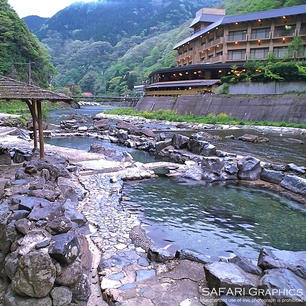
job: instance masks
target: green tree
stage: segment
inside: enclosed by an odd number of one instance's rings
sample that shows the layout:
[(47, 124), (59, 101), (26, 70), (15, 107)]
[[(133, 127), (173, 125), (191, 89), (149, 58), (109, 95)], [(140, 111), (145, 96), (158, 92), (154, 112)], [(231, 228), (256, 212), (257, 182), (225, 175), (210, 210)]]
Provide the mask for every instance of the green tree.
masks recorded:
[(27, 62), (32, 62), (32, 80), (37, 84), (41, 86), (48, 87), (51, 76), (55, 73), (55, 68), (50, 62), (48, 53), (39, 43), (35, 36), (30, 32), (25, 24), (18, 16), (12, 8), (8, 5), (7, 0), (0, 0), (0, 74), (8, 75), (24, 81), (28, 78), (27, 74), (28, 70)]

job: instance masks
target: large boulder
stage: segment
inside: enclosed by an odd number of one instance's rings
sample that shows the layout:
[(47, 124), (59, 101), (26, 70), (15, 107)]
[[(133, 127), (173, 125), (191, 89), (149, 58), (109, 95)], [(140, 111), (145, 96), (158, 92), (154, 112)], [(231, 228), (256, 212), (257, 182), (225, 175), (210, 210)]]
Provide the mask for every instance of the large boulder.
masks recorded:
[(259, 285), (259, 289), (263, 289), (265, 293), (270, 293), (265, 297), (270, 299), (269, 305), (273, 305), (277, 306), (282, 305), (297, 306), (301, 306), (306, 304), (306, 280), (299, 277), (289, 270), (287, 269), (273, 269), (269, 270), (266, 270), (264, 276), (260, 280)]
[(217, 175), (220, 176), (222, 172), (222, 170), (224, 166), (224, 161), (220, 158), (215, 157), (213, 158), (203, 158), (201, 163), (201, 167), (204, 173), (205, 172), (212, 173)]
[(108, 120), (109, 119), (101, 119), (99, 120), (94, 120), (93, 124), (96, 129), (101, 130), (108, 130), (110, 127)]
[(215, 146), (205, 141), (196, 139), (190, 138), (188, 142), (188, 150), (193, 153), (196, 154), (206, 156), (212, 156), (216, 154), (216, 150)]
[(0, 252), (7, 254), (13, 241), (15, 240), (16, 236), (15, 234), (9, 233), (12, 231), (8, 231), (7, 226), (8, 221), (10, 217), (11, 213), (7, 205), (1, 203), (0, 208)]
[(62, 287), (56, 287), (51, 291), (51, 295), (53, 302), (53, 306), (69, 306), (72, 300), (72, 293), (70, 289), (66, 287), (60, 286)]
[(49, 252), (50, 256), (56, 260), (62, 265), (68, 265), (70, 264), (76, 259), (80, 252), (80, 247), (77, 236), (72, 232), (68, 232), (68, 233), (59, 234), (52, 237), (52, 239), (51, 244), (49, 248)]
[(159, 262), (166, 262), (166, 261), (174, 259), (175, 255), (167, 250), (160, 248), (154, 247), (156, 246), (151, 246), (148, 251), (148, 252), (147, 256), (150, 261)]
[(21, 297), (17, 295), (10, 289), (9, 289), (6, 294), (4, 298), (4, 305), (7, 306), (53, 306), (51, 298), (49, 296), (41, 298), (35, 298)]
[(245, 272), (257, 275), (261, 275), (262, 271), (259, 267), (255, 265), (249, 260), (238, 255), (235, 256), (229, 259), (229, 262), (233, 263), (240, 267)]
[(238, 178), (242, 180), (256, 180), (260, 178), (260, 176), (262, 169), (259, 160), (255, 158), (250, 156), (246, 156), (238, 161), (238, 167), (239, 171), (238, 174)]
[(165, 148), (171, 145), (172, 144), (172, 140), (171, 139), (167, 139), (169, 140), (161, 141), (156, 142), (155, 147), (157, 152), (159, 152), (163, 150)]
[(292, 251), (272, 249), (263, 248), (260, 252), (258, 260), (258, 266), (265, 270), (269, 269), (280, 268), (285, 268), (290, 270), (298, 276), (302, 278), (306, 279), (306, 251)]
[(179, 134), (174, 134), (172, 138), (172, 145), (177, 149), (183, 149), (187, 148), (189, 138), (186, 136)]
[(62, 215), (63, 215), (64, 211), (62, 206), (61, 204), (56, 202), (52, 203), (53, 204), (49, 203), (40, 202), (40, 204), (35, 206), (32, 210), (28, 217), (28, 219), (32, 221), (45, 220), (52, 220)]
[(235, 292), (235, 288), (244, 289), (247, 295), (251, 293), (248, 291), (252, 288), (256, 287), (258, 278), (257, 276), (247, 273), (244, 271), (237, 265), (233, 263), (223, 262), (216, 262), (204, 266), (205, 273), (207, 284), (210, 290), (217, 290), (217, 293), (220, 288), (224, 288), (226, 292), (231, 291)]
[(280, 184), (283, 179), (285, 175), (281, 172), (279, 171), (271, 170), (263, 168), (261, 173), (260, 178), (265, 181), (276, 184)]
[(202, 179), (203, 173), (202, 168), (197, 164), (196, 164), (192, 166), (185, 171), (182, 176), (184, 178), (193, 180), (198, 181)]
[(72, 227), (73, 226), (71, 221), (67, 218), (65, 216), (61, 216), (57, 218), (48, 222), (47, 227), (48, 228), (53, 232), (57, 234), (65, 233), (69, 231)]
[(19, 259), (18, 264), (17, 270), (12, 280), (12, 287), (13, 291), (22, 296), (26, 296), (38, 298), (46, 297), (50, 292), (53, 287), (55, 280), (56, 274), (56, 270), (54, 265), (49, 255), (44, 252), (38, 251), (33, 251), (23, 256)]
[(305, 196), (306, 194), (306, 179), (293, 175), (286, 175), (280, 184), (283, 188), (288, 189), (288, 190)]
[(73, 301), (80, 302), (87, 302), (91, 294), (90, 284), (89, 283), (88, 278), (86, 274), (83, 274), (82, 276), (76, 284), (74, 285), (72, 289)]
[(69, 199), (67, 199), (63, 206), (65, 210), (65, 211), (64, 215), (69, 219), (75, 224), (80, 227), (86, 224), (87, 221), (84, 215), (77, 210), (77, 204)]
[(70, 265), (62, 267), (58, 264), (56, 265), (57, 269), (57, 274), (55, 282), (56, 284), (70, 287), (74, 284), (78, 282), (78, 281), (82, 276), (83, 271), (82, 270), (82, 265), (78, 258)]

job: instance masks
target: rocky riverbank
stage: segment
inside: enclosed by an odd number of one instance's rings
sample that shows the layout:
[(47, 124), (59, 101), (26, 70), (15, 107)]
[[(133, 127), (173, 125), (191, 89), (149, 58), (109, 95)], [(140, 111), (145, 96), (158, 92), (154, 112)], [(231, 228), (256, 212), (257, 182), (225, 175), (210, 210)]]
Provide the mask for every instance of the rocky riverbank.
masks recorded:
[(91, 267), (92, 258), (89, 250), (86, 236), (89, 232), (87, 219), (77, 210), (78, 202), (86, 196), (83, 189), (73, 185), (72, 178), (74, 168), (69, 167), (67, 160), (58, 157), (50, 156), (43, 160), (39, 160), (34, 154), (16, 172), (14, 178), (7, 182), (0, 203), (0, 277), (0, 305), (10, 305), (14, 306), (29, 305), (47, 306), (58, 305), (86, 305), (91, 292), (88, 277)]
[[(263, 161), (250, 155), (241, 155), (221, 150), (213, 144), (221, 138), (204, 131), (198, 132), (199, 130), (212, 127), (201, 124), (197, 125), (193, 124), (181, 123), (176, 124), (176, 129), (171, 125), (173, 131), (163, 132), (155, 131), (145, 126), (144, 122), (149, 123), (147, 119), (136, 118), (132, 123), (132, 118), (125, 116), (121, 117), (114, 115), (99, 114), (95, 119), (92, 127), (80, 127), (75, 121), (73, 126), (64, 122), (60, 125), (63, 129), (76, 135), (85, 135), (108, 140), (123, 146), (149, 152), (172, 162), (186, 165), (174, 170), (169, 170), (169, 175), (182, 177), (193, 180), (202, 180), (207, 183), (234, 181), (243, 184), (249, 184), (274, 191), (305, 204), (306, 186), (306, 167), (291, 163), (285, 164)], [(292, 135), (292, 133), (304, 134), (305, 130), (301, 129), (266, 127), (256, 127), (256, 129), (275, 131), (282, 134)], [(256, 143), (269, 142), (269, 138), (246, 134), (238, 138), (242, 142), (249, 142)], [(99, 151), (99, 146), (93, 146), (93, 152)], [(185, 130), (190, 130), (190, 136), (186, 136)], [(163, 122), (163, 125), (171, 123)], [(221, 128), (233, 128), (223, 126)], [(100, 153), (103, 149), (100, 145)]]
[[(147, 164), (135, 163), (128, 154), (116, 154), (98, 145), (93, 145), (89, 153), (46, 145), (48, 157), (45, 162), (32, 157), (30, 143), (13, 135), (16, 131), (6, 131), (1, 143), (2, 160), (20, 162), (22, 166), (5, 186), (1, 206), (1, 230), (0, 259), (0, 295), (5, 306), (44, 305), (106, 305), (102, 298), (110, 305), (122, 306), (145, 305), (189, 306), (208, 305), (304, 305), (306, 300), (306, 252), (294, 252), (265, 249), (261, 251), (257, 262), (252, 262), (239, 256), (228, 258), (213, 258), (187, 250), (176, 250), (170, 245), (162, 249), (157, 248), (142, 228), (136, 211), (126, 210), (123, 205), (126, 195), (122, 194), (122, 187), (125, 180), (134, 180), (154, 177), (156, 169), (171, 176), (178, 176), (207, 182), (234, 181), (267, 186), (303, 201), (305, 184), (305, 168), (294, 165), (280, 165), (264, 163), (251, 156), (240, 156), (219, 150), (210, 142), (212, 135), (205, 133), (194, 133), (188, 137), (176, 131), (170, 139), (162, 132), (153, 133), (150, 129), (122, 120), (117, 121), (100, 119), (95, 121), (93, 127), (81, 127), (75, 122), (72, 128), (62, 123), (63, 130), (53, 131), (53, 135), (80, 135), (101, 138), (126, 146), (148, 151), (172, 161)], [(64, 235), (72, 244), (64, 243), (66, 254), (57, 255), (57, 236)], [(284, 187), (282, 181), (294, 176), (299, 183), (294, 191)], [(45, 262), (41, 265), (48, 268), (46, 273), (39, 273), (34, 263), (36, 252)], [(22, 233), (17, 224), (29, 225), (28, 232)], [(22, 205), (37, 201), (37, 205), (26, 208)], [(47, 288), (40, 296), (36, 296), (42, 287)], [(60, 282), (63, 272), (66, 277), (65, 283)], [(290, 303), (281, 302), (279, 298), (288, 299)], [(80, 273), (75, 277), (74, 268)], [(89, 295), (89, 287), (94, 294)], [(38, 283), (45, 285), (36, 288)]]

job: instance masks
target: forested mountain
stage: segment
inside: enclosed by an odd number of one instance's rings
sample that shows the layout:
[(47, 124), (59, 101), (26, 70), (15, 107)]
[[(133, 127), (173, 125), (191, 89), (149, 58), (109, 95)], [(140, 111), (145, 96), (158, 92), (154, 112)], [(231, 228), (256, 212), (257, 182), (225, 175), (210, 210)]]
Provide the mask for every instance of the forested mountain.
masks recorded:
[(306, 4), (305, 0), (224, 0), (223, 4), (222, 5), (226, 10), (227, 14), (233, 15), (236, 14), (241, 14), (251, 12), (260, 11), (278, 8), (297, 5), (304, 4)]
[(54, 67), (50, 63), (48, 54), (45, 49), (41, 47), (36, 37), (30, 32), (25, 24), (11, 8), (8, 4), (6, 0), (0, 0), (0, 74), (8, 75), (21, 80), (27, 80), (28, 65), (25, 63), (32, 62), (32, 78), (35, 83), (42, 86), (48, 86), (50, 77), (55, 71)]
[(46, 19), (35, 16), (31, 16), (24, 18), (32, 32), (36, 34), (40, 40), (50, 53), (53, 62), (57, 69), (57, 73), (51, 83), (56, 86), (64, 86), (70, 84), (80, 85), (83, 91), (90, 91), (97, 94), (106, 93), (124, 94), (130, 91), (135, 83), (143, 82), (151, 71), (156, 69), (170, 67), (175, 65), (174, 59), (175, 53), (172, 49), (176, 42), (189, 34), (188, 24), (197, 10), (203, 7), (225, 7), (228, 14), (237, 14), (300, 4), (306, 0), (222, 0), (160, 0), (101, 0), (93, 3), (76, 3), (60, 11), (51, 18)]
[(203, 6), (211, 7), (217, 5), (221, 0), (108, 0), (89, 3), (76, 3), (59, 12), (51, 18), (45, 20), (41, 25), (41, 19), (31, 16), (23, 19), (47, 48), (57, 69), (58, 73), (53, 80), (53, 84), (57, 86), (64, 86), (68, 84), (79, 84), (84, 91), (91, 91), (95, 93), (113, 92), (122, 93), (127, 92), (129, 88), (133, 88), (133, 83), (142, 81), (155, 67), (162, 67), (174, 65), (172, 48), (176, 41), (188, 34), (188, 26), (179, 27), (184, 23), (194, 17), (195, 12)]

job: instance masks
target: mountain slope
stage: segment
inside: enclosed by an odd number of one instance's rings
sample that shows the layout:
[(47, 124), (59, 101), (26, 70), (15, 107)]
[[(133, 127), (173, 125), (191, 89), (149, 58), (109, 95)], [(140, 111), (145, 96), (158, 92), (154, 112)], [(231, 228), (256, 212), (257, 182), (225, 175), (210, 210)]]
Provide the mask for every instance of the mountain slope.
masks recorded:
[(46, 18), (35, 15), (31, 15), (24, 18), (23, 19), (23, 20), (27, 25), (31, 32), (36, 33), (41, 29), (42, 25), (46, 23), (49, 19), (50, 18)]
[(236, 14), (241, 14), (251, 12), (260, 11), (278, 8), (297, 5), (304, 4), (305, 4), (305, 0), (224, 0), (223, 4), (222, 5), (226, 10), (227, 14), (233, 15)]
[[(179, 32), (183, 31), (188, 36), (188, 24), (183, 28), (178, 28), (181, 24), (193, 17), (196, 11), (204, 6), (215, 6), (220, 0), (108, 0), (92, 3), (76, 3), (66, 8), (40, 24), (41, 20), (29, 16), (24, 19), (30, 28), (40, 39), (51, 55), (54, 64), (58, 72), (52, 82), (56, 86), (64, 86), (70, 84), (79, 84), (84, 91), (90, 91), (96, 93), (121, 93), (129, 91), (135, 82), (142, 81), (152, 67), (162, 67), (174, 65), (172, 47), (179, 38)], [(153, 48), (158, 44), (159, 51)]]
[(54, 73), (54, 67), (50, 64), (47, 52), (40, 45), (38, 41), (28, 29), (22, 20), (20, 20), (18, 16), (12, 8), (8, 5), (7, 0), (0, 0), (0, 74), (8, 75), (21, 80), (27, 80), (27, 74), (28, 68), (27, 64), (29, 61), (33, 62), (32, 67), (32, 77), (35, 83), (42, 86), (48, 86), (50, 76)]
[(54, 16), (46, 21), (41, 29), (37, 31), (28, 23), (30, 28), (41, 40), (47, 38), (54, 31), (60, 33), (64, 39), (83, 40), (107, 41), (114, 45), (118, 43), (123, 38), (131, 37), (135, 35), (145, 37), (157, 32), (169, 30), (181, 24), (194, 16), (195, 11), (204, 5), (213, 6), (219, 2), (218, 0), (208, 0), (204, 1), (198, 0), (109, 0), (89, 3), (75, 3), (59, 12)]

